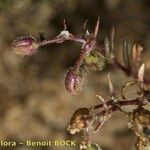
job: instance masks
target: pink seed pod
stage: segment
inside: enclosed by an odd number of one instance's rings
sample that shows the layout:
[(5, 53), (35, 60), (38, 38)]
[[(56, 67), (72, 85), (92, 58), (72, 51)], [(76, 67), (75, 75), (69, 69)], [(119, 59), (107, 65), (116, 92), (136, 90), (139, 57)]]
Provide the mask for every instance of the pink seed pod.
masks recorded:
[(74, 70), (74, 68), (70, 68), (66, 75), (65, 82), (65, 86), (67, 91), (73, 95), (77, 95), (83, 87), (85, 79), (85, 78), (84, 74), (82, 70)]
[(15, 40), (12, 44), (12, 52), (13, 52), (17, 55), (25, 56), (29, 56), (35, 54), (37, 51), (39, 47), (38, 43), (36, 39), (30, 36), (22, 36), (24, 37), (20, 37)]

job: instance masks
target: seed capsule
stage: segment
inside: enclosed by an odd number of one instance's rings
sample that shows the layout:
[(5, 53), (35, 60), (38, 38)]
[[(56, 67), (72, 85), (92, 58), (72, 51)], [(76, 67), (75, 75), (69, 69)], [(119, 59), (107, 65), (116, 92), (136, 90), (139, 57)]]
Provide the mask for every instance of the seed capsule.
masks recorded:
[(65, 84), (66, 90), (70, 93), (74, 95), (78, 94), (78, 93), (82, 88), (84, 84), (84, 77), (83, 72), (82, 70), (78, 71), (77, 71), (72, 68), (67, 72), (67, 74), (65, 80)]
[(12, 45), (12, 51), (17, 55), (25, 56), (29, 56), (35, 54), (37, 51), (39, 47), (38, 43), (36, 39), (30, 36), (22, 36), (24, 37), (20, 37), (15, 40)]
[(135, 110), (133, 112), (130, 116), (130, 122), (132, 130), (134, 131), (137, 136), (144, 138), (150, 138), (150, 112), (146, 109), (142, 107), (140, 107)]
[(71, 118), (71, 120), (67, 129), (70, 133), (70, 134), (74, 134), (81, 131), (86, 125), (85, 122), (84, 117), (88, 117), (89, 116), (89, 112), (88, 108), (80, 108), (74, 112)]

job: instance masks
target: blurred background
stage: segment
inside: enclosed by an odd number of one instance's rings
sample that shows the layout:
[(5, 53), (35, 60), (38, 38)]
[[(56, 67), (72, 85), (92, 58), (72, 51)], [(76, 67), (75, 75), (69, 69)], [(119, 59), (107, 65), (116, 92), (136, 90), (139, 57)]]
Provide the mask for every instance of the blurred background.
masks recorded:
[[(94, 96), (101, 93), (105, 98), (108, 90), (107, 75), (110, 71), (115, 88), (119, 92), (122, 85), (129, 78), (125, 78), (123, 73), (113, 68), (107, 67), (101, 72), (92, 72), (88, 74), (86, 86), (79, 95), (73, 96), (66, 92), (64, 85), (64, 75), (67, 68), (73, 66), (79, 54), (80, 46), (78, 43), (67, 42), (57, 45), (52, 45), (41, 48), (39, 52), (35, 55), (30, 57), (18, 57), (11, 53), (11, 42), (19, 36), (30, 35), (37, 37), (40, 32), (45, 33), (45, 38), (51, 38), (59, 34), (63, 27), (62, 23), (64, 18), (66, 19), (70, 33), (79, 34), (82, 25), (86, 19), (89, 19), (88, 25), (89, 31), (93, 31), (98, 15), (101, 19), (100, 30), (98, 37), (99, 41), (103, 41), (104, 35), (109, 33), (112, 23), (115, 27), (116, 32), (115, 39), (115, 47), (118, 60), (122, 62), (121, 50), (122, 43), (124, 39), (128, 39), (130, 49), (134, 42), (140, 42), (144, 47), (143, 58), (146, 62), (146, 76), (149, 77), (150, 61), (149, 62), (150, 32), (150, 16), (150, 1), (146, 0), (41, 0), (0, 0), (0, 126), (0, 139), (11, 140), (15, 140), (21, 142), (27, 139), (42, 140), (56, 140), (75, 139), (66, 130), (73, 112), (80, 107), (91, 107), (101, 102)], [(121, 113), (116, 113), (110, 120), (106, 122), (100, 132), (92, 137), (92, 141), (101, 145), (102, 150), (134, 150), (135, 135), (127, 128), (127, 120)], [(61, 150), (65, 149), (76, 150), (80, 148), (76, 147), (48, 147), (46, 148), (38, 147), (34, 150)], [(17, 150), (27, 150), (28, 148), (23, 145), (13, 148)], [(131, 98), (135, 96), (132, 92), (127, 95)], [(78, 134), (75, 138), (78, 143)], [(0, 147), (1, 150), (4, 148)]]

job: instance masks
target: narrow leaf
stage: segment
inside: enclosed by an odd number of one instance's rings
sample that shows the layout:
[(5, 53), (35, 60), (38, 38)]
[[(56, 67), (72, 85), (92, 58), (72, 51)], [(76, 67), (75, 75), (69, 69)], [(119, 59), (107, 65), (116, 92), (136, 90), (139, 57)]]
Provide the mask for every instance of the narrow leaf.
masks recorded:
[(141, 57), (141, 54), (143, 50), (143, 48), (139, 43), (137, 46), (137, 64), (136, 64), (138, 68), (141, 64), (141, 59), (142, 61)]
[(94, 34), (95, 39), (98, 33), (100, 21), (100, 17), (99, 16), (95, 27)]
[(145, 68), (145, 64), (143, 63), (140, 68), (138, 72), (138, 82), (143, 83), (144, 81), (144, 74)]
[(87, 38), (90, 34), (88, 30), (87, 29), (85, 35)]
[(114, 95), (114, 89), (110, 76), (110, 74), (108, 74), (109, 86), (109, 90), (112, 95)]
[(110, 48), (110, 44), (109, 40), (107, 36), (105, 36), (105, 39), (104, 44), (106, 53), (106, 57), (109, 58), (111, 52)]
[(63, 23), (64, 30), (67, 30), (67, 26), (66, 21), (64, 18)]
[(107, 109), (107, 105), (105, 100), (102, 96), (98, 95), (95, 96), (100, 99), (102, 102), (105, 109)]
[(87, 25), (88, 19), (87, 19), (82, 26), (81, 29), (82, 34), (85, 34), (87, 27)]
[(130, 64), (130, 60), (129, 56), (130, 58), (129, 53), (128, 46), (128, 42), (129, 41), (125, 40), (123, 42), (123, 57), (124, 63), (126, 68), (129, 69), (131, 68)]
[(112, 25), (110, 36), (110, 41), (111, 53), (114, 53), (114, 38), (115, 30), (113, 26)]

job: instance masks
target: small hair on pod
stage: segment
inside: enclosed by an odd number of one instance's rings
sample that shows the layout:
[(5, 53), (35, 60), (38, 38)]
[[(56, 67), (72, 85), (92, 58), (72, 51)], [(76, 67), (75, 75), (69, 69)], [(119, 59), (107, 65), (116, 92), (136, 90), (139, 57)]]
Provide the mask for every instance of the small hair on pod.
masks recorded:
[(16, 55), (25, 56), (30, 56), (36, 53), (39, 48), (39, 45), (36, 39), (31, 36), (21, 36), (23, 37), (18, 37), (12, 44), (12, 52), (16, 54)]

